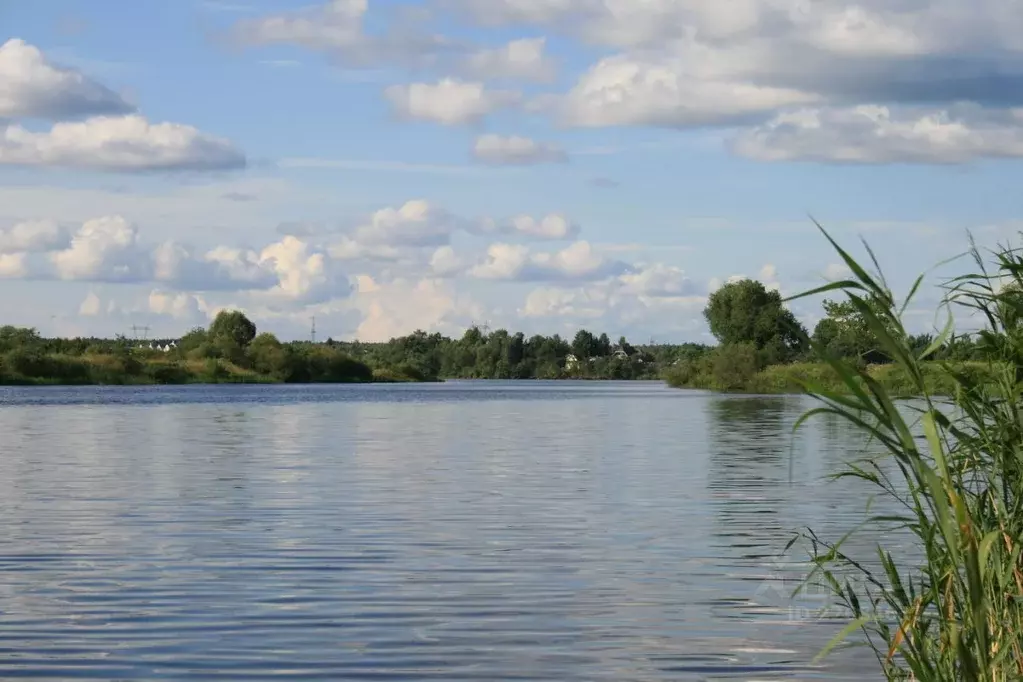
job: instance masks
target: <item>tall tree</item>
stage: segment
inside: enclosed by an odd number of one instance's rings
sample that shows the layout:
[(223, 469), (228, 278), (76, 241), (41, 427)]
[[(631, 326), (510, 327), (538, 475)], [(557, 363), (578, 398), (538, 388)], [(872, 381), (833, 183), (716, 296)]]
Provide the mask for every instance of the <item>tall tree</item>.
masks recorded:
[(211, 324), (209, 331), (210, 340), (215, 343), (226, 341), (232, 342), (239, 348), (245, 348), (256, 336), (256, 325), (240, 311), (220, 311)]
[(768, 349), (774, 356), (771, 361), (783, 360), (793, 355), (801, 349), (805, 332), (792, 313), (784, 307), (780, 294), (776, 291), (768, 291), (761, 282), (746, 279), (724, 285), (710, 296), (704, 314), (712, 333), (722, 345), (751, 343), (758, 351)]

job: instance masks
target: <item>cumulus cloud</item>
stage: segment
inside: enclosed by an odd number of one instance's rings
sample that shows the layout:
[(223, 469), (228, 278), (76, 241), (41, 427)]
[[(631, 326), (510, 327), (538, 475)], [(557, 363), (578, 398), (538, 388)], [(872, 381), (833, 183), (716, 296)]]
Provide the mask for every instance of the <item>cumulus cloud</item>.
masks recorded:
[(348, 50), (365, 48), (367, 39), (363, 31), (363, 20), (368, 8), (368, 0), (332, 0), (321, 6), (308, 8), (295, 12), (242, 20), (234, 28), (236, 38), (243, 42), (258, 45), (295, 44), (314, 49)]
[[(821, 161), (954, 163), (973, 158), (1018, 156), (1020, 145), (1018, 110), (1023, 104), (1023, 35), (1015, 28), (1023, 24), (1023, 4), (1001, 0), (903, 0), (840, 0), (825, 3), (802, 0), (651, 0), (447, 0), (481, 23), (491, 25), (531, 24), (619, 50), (590, 66), (566, 94), (540, 97), (534, 104), (570, 125), (595, 127), (625, 125), (675, 127), (755, 125), (735, 148), (742, 153), (767, 160), (807, 159)], [(966, 115), (959, 110), (961, 101), (973, 103), (978, 110)], [(889, 111), (877, 120), (877, 110)]]
[(82, 302), (79, 307), (79, 315), (89, 317), (99, 315), (102, 309), (102, 302), (98, 295), (91, 291)]
[(530, 292), (518, 312), (521, 317), (530, 318), (570, 318), (574, 320), (595, 320), (605, 316), (609, 305), (609, 298), (605, 291), (598, 289), (588, 289), (570, 290), (547, 287), (541, 287)]
[(622, 292), (629, 295), (658, 297), (689, 296), (696, 293), (696, 288), (692, 282), (680, 268), (663, 264), (654, 264), (636, 272), (622, 274), (619, 278)]
[(430, 269), (432, 273), (439, 277), (446, 277), (458, 274), (464, 269), (465, 265), (461, 257), (456, 253), (452, 247), (447, 245), (438, 248), (432, 255), (430, 261)]
[(276, 274), (278, 281), (277, 285), (268, 291), (269, 295), (281, 297), (295, 301), (316, 302), (347, 296), (351, 290), (347, 277), (341, 274), (324, 252), (293, 236), (286, 236), (280, 241), (264, 248), (260, 254), (259, 263), (269, 268)]
[(65, 248), (69, 245), (69, 233), (56, 222), (49, 220), (38, 220), (18, 223), (9, 228), (4, 229), (0, 228), (0, 253), (11, 254), (20, 252), (33, 253), (40, 253)]
[(526, 165), (553, 162), (562, 162), (567, 161), (567, 155), (564, 150), (555, 145), (538, 142), (529, 138), (518, 136), (504, 136), (493, 134), (486, 134), (476, 138), (473, 149), (473, 155), (477, 160), (494, 165)]
[(464, 221), (444, 210), (423, 200), (410, 200), (398, 208), (384, 208), (373, 213), (366, 224), (359, 226), (353, 233), (353, 240), (359, 244), (374, 246), (415, 247), (441, 246), (448, 243), (453, 232), (465, 225)]
[(524, 214), (518, 215), (504, 221), (485, 220), (481, 222), (480, 231), (485, 234), (503, 234), (521, 236), (533, 239), (546, 240), (561, 240), (574, 239), (580, 233), (580, 226), (570, 220), (567, 216), (557, 213), (553, 213), (539, 218)]
[(429, 278), (420, 280), (399, 279), (388, 283), (379, 283), (367, 276), (358, 278), (358, 291), (352, 302), (364, 314), (355, 334), (357, 339), (365, 341), (384, 341), (417, 329), (447, 333), (457, 333), (465, 329), (471, 321), (483, 315), (483, 308), (469, 296), (458, 294), (451, 284), (442, 280)]
[(845, 109), (806, 109), (780, 114), (769, 122), (741, 133), (733, 143), (733, 149), (743, 156), (766, 161), (804, 160), (855, 163), (885, 163), (896, 162), (942, 164), (962, 163), (985, 157), (1023, 158), (1023, 108), (989, 112), (976, 107), (960, 107), (956, 110), (893, 110), (880, 106), (859, 106)]
[(840, 263), (831, 263), (825, 268), (824, 277), (829, 281), (837, 281), (851, 278), (853, 273), (848, 267), (847, 265)]
[(396, 113), (403, 118), (429, 121), (448, 126), (477, 124), (494, 111), (517, 104), (521, 95), (512, 91), (489, 90), (480, 82), (471, 82), (447, 78), (434, 83), (417, 83), (389, 86), (384, 93)]
[(584, 127), (598, 127), (622, 125), (645, 125), (671, 127), (682, 127), (737, 123), (767, 115), (783, 107), (814, 102), (819, 99), (818, 95), (796, 89), (752, 82), (736, 75), (699, 73), (699, 62), (693, 63), (698, 54), (670, 59), (649, 59), (618, 55), (601, 60), (582, 75), (575, 87), (564, 96), (547, 102), (566, 123)]
[(493, 244), (488, 248), (486, 260), (470, 269), (471, 276), (483, 279), (523, 281), (578, 281), (595, 280), (621, 274), (630, 270), (630, 266), (620, 261), (609, 260), (595, 253), (588, 241), (578, 241), (560, 251), (534, 253), (527, 246), (499, 243)]
[(50, 62), (40, 50), (20, 39), (12, 38), (0, 46), (0, 118), (19, 118), (23, 117), (57, 119), (76, 118), (80, 116), (106, 114), (124, 114), (133, 108), (120, 96), (106, 87), (75, 70), (58, 66)]
[(177, 319), (190, 320), (197, 320), (202, 318), (206, 305), (202, 299), (192, 294), (187, 293), (166, 291), (157, 289), (150, 292), (147, 301), (148, 311), (156, 315), (167, 316)]
[(533, 38), (514, 40), (500, 47), (481, 49), (467, 56), (464, 63), (465, 71), (473, 77), (484, 80), (507, 79), (515, 79), (542, 82), (549, 82), (555, 77), (557, 69), (553, 61), (545, 54), (546, 38)]
[(142, 242), (136, 226), (121, 216), (114, 215), (88, 220), (70, 235), (49, 222), (25, 223), (2, 235), (20, 251), (9, 253), (0, 252), (0, 269), (5, 277), (52, 279), (83, 282), (156, 283), (179, 292), (230, 291), (247, 292), (268, 304), (308, 304), (346, 296), (351, 292), (348, 277), (341, 272), (327, 251), (305, 240), (289, 235), (258, 250), (221, 245), (201, 252), (172, 240), (155, 245)]
[(240, 168), (246, 164), (245, 156), (227, 140), (205, 134), (190, 126), (172, 123), (151, 123), (140, 115), (120, 117), (96, 117), (81, 122), (57, 123), (47, 132), (33, 132), (15, 124), (0, 130), (0, 165), (53, 166), (114, 171), (151, 170), (210, 170)]
[(149, 276), (147, 259), (145, 259), (139, 245), (137, 228), (120, 216), (110, 216), (87, 221), (74, 234), (68, 248), (54, 253), (50, 257), (58, 278), (68, 280), (107, 281), (127, 281), (143, 279)]
[(29, 274), (29, 270), (25, 253), (0, 253), (0, 278), (20, 279), (25, 277)]
[(331, 0), (323, 5), (304, 8), (297, 11), (241, 20), (233, 26), (232, 34), (235, 41), (246, 46), (294, 45), (311, 50), (329, 52), (336, 57), (353, 64), (364, 65), (386, 62), (410, 63), (420, 66), (457, 47), (444, 38), (422, 32), (397, 33), (388, 30), (381, 34), (366, 32), (364, 24), (368, 8), (368, 0)]
[(681, 332), (692, 338), (704, 328), (700, 312), (706, 304), (706, 296), (697, 292), (696, 288), (681, 269), (661, 264), (655, 264), (574, 288), (542, 287), (530, 291), (518, 313), (521, 318), (542, 318), (559, 320), (566, 329), (578, 328), (599, 319), (601, 328), (625, 330), (638, 327), (677, 335)]

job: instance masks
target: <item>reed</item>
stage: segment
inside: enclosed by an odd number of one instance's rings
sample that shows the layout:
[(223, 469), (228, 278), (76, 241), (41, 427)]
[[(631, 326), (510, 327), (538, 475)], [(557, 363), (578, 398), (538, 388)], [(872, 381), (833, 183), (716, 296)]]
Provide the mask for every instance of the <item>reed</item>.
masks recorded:
[[(869, 272), (821, 229), (853, 274), (848, 278), (793, 298), (838, 290), (864, 315), (883, 349), (896, 363), (907, 392), (920, 397), (908, 403), (900, 402), (868, 371), (814, 348), (814, 352), (842, 379), (841, 391), (806, 380), (802, 388), (821, 403), (801, 417), (796, 428), (814, 415), (829, 414), (848, 421), (869, 438), (874, 455), (848, 464), (835, 478), (860, 480), (895, 504), (896, 514), (870, 512), (854, 532), (869, 531), (877, 535), (876, 557), (847, 555), (848, 537), (825, 540), (808, 528), (790, 542), (806, 541), (812, 569), (802, 587), (822, 584), (849, 613), (849, 622), (820, 656), (859, 630), (876, 656), (882, 674), (890, 680), (998, 682), (1023, 679), (1023, 455), (1023, 259), (1020, 250), (1004, 246), (986, 254), (970, 244), (975, 270), (946, 284), (945, 308), (949, 319), (942, 334), (924, 351), (914, 351), (900, 318), (923, 282), (919, 277), (904, 301), (897, 303), (868, 245), (873, 271)], [(952, 334), (955, 309), (971, 313), (981, 319), (984, 372), (968, 371), (960, 365), (927, 361)], [(885, 546), (887, 531), (903, 530), (912, 541), (907, 551)], [(946, 395), (939, 397), (933, 391), (935, 371), (940, 372)]]

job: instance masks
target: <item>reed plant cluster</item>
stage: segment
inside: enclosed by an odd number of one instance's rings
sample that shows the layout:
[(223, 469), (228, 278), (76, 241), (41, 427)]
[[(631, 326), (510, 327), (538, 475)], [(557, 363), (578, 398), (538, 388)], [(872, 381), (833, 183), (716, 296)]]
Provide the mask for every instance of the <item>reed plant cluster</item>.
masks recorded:
[[(1023, 252), (1006, 246), (984, 254), (973, 244), (970, 253), (976, 269), (946, 283), (947, 326), (928, 348), (915, 350), (901, 318), (923, 281), (919, 278), (904, 301), (897, 303), (870, 248), (871, 273), (825, 233), (852, 273), (850, 278), (799, 296), (838, 291), (862, 314), (916, 399), (901, 402), (865, 368), (828, 354), (825, 348), (813, 348), (841, 379), (841, 387), (826, 387), (807, 380), (803, 388), (820, 402), (797, 423), (823, 413), (847, 420), (870, 439), (872, 456), (848, 464), (835, 478), (862, 481), (896, 507), (897, 513), (872, 513), (844, 538), (822, 538), (809, 528), (789, 544), (804, 540), (810, 552), (811, 570), (803, 587), (824, 584), (849, 614), (849, 623), (821, 655), (859, 631), (876, 656), (882, 674), (889, 680), (998, 682), (1023, 679), (1023, 340)], [(984, 325), (978, 336), (985, 371), (966, 371), (960, 364), (932, 361), (933, 354), (953, 334), (953, 312), (967, 313)], [(852, 532), (877, 534), (876, 556), (851, 556), (845, 552)], [(909, 536), (912, 546), (890, 547), (892, 529)], [(935, 395), (933, 372), (939, 372), (944, 395)]]

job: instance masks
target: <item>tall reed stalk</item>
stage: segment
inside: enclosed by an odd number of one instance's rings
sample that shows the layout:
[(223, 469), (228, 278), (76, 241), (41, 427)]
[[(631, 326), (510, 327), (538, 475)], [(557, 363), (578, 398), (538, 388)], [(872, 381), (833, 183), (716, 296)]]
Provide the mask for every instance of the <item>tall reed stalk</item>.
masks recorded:
[[(844, 551), (850, 534), (836, 540), (822, 539), (810, 528), (798, 536), (808, 542), (812, 569), (803, 587), (823, 584), (850, 613), (850, 623), (821, 654), (859, 630), (876, 656), (883, 675), (890, 680), (998, 682), (1023, 679), (1023, 402), (1023, 257), (1019, 250), (1003, 246), (985, 256), (973, 243), (970, 251), (977, 270), (947, 282), (945, 304), (949, 323), (925, 351), (914, 352), (901, 318), (922, 283), (918, 277), (905, 301), (897, 303), (870, 248), (866, 247), (875, 271), (870, 273), (821, 229), (853, 274), (848, 278), (793, 298), (840, 290), (868, 322), (882, 350), (905, 371), (919, 399), (900, 404), (864, 370), (833, 356), (818, 346), (813, 349), (841, 375), (845, 390), (840, 393), (807, 383), (803, 388), (821, 403), (796, 423), (822, 413), (844, 418), (869, 438), (878, 455), (848, 464), (835, 478), (863, 481), (897, 508), (895, 514), (868, 513), (860, 528), (878, 534), (877, 557), (852, 557)], [(982, 320), (981, 343), (989, 371), (984, 382), (953, 364), (928, 360), (951, 337), (956, 308)], [(925, 362), (933, 372), (936, 363), (955, 389), (950, 397), (932, 396), (924, 379)], [(885, 546), (885, 534), (894, 528), (907, 533), (912, 545), (904, 552)]]

